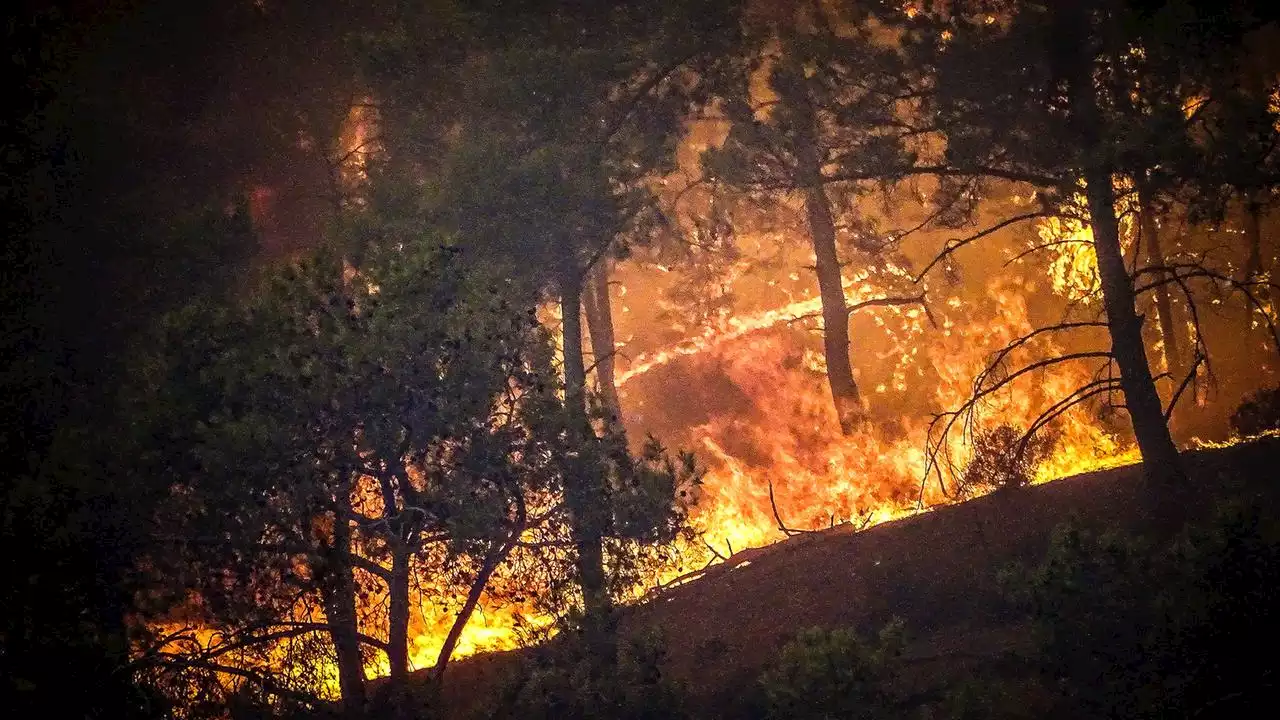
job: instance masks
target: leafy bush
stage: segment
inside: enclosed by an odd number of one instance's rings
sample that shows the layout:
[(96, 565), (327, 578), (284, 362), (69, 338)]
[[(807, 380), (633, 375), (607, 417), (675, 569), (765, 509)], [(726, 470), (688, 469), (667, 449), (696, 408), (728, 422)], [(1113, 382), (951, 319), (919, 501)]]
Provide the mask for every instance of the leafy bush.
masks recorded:
[(1054, 531), (1048, 551), (1038, 567), (1028, 570), (1015, 568), (1005, 572), (1002, 581), (1011, 599), (1030, 611), (1043, 671), (1081, 711), (1101, 717), (1129, 717), (1145, 670), (1147, 637), (1153, 624), (1152, 598), (1156, 595), (1149, 552), (1141, 542), (1112, 534), (1095, 535), (1070, 522)]
[(1202, 528), (1189, 529), (1172, 547), (1168, 559), (1181, 574), (1172, 586), (1178, 590), (1158, 598), (1161, 617), (1166, 619), (1153, 650), (1169, 697), (1176, 698), (1178, 706), (1200, 710), (1201, 716), (1231, 714), (1246, 718), (1271, 714), (1275, 682), (1273, 651), (1280, 639), (1280, 628), (1274, 616), (1280, 604), (1280, 526), (1266, 518), (1256, 505), (1233, 503), (1220, 508), (1213, 522)]
[(1210, 524), (1186, 530), (1170, 547), (1152, 548), (1140, 540), (1088, 533), (1072, 523), (1058, 529), (1043, 561), (1035, 569), (1007, 571), (1002, 579), (1011, 598), (1030, 611), (1043, 671), (1059, 691), (1072, 716), (1118, 718), (1233, 714), (1251, 718), (1270, 706), (1275, 680), (1269, 652), (1280, 638), (1273, 616), (1280, 598), (1280, 527), (1265, 521), (1258, 507), (1225, 505)]
[(1036, 470), (1051, 453), (1056, 443), (1056, 437), (1046, 433), (1035, 433), (1024, 440), (1024, 433), (1014, 426), (1004, 424), (978, 432), (974, 438), (972, 458), (957, 482), (957, 494), (964, 499), (975, 497), (997, 490), (1024, 487), (1034, 479)]
[(1230, 420), (1231, 426), (1239, 435), (1246, 436), (1255, 435), (1268, 430), (1280, 429), (1280, 387), (1275, 388), (1259, 390), (1247, 396), (1236, 409)]
[(649, 635), (622, 643), (617, 665), (602, 673), (578, 642), (557, 642), (544, 648), (507, 680), (499, 691), (493, 705), (484, 712), (484, 718), (520, 720), (677, 720), (683, 717), (682, 694), (662, 673), (660, 666), (666, 652), (658, 635)]
[(938, 713), (929, 716), (954, 720), (1024, 720), (1039, 717), (1042, 710), (1035, 702), (1029, 702), (1027, 683), (1015, 683), (989, 673), (982, 673), (950, 688), (945, 692)]
[(761, 677), (766, 716), (780, 720), (813, 720), (875, 718), (891, 716), (900, 708), (888, 685), (898, 669), (897, 662), (903, 648), (903, 624), (896, 619), (883, 628), (874, 644), (866, 642), (850, 629), (823, 630), (815, 628), (804, 631), (784, 647), (776, 661)]

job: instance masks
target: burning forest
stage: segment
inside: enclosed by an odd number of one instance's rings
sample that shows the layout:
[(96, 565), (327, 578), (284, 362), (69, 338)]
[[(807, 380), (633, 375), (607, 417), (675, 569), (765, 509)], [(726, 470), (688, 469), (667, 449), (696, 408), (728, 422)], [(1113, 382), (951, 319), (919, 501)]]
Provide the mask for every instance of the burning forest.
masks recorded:
[[(13, 559), (0, 657), (21, 708), (68, 707), (87, 717), (432, 717), (447, 713), (452, 661), (488, 652), (537, 648), (559, 659), (494, 694), (493, 717), (676, 717), (670, 687), (648, 679), (663, 654), (620, 632), (620, 619), (710, 578), (708, 571), (790, 537), (847, 534), (1085, 473), (1137, 465), (1153, 516), (1162, 517), (1207, 483), (1188, 453), (1280, 429), (1275, 220), (1280, 103), (1279, 25), (1246, 2), (1221, 11), (1196, 3), (863, 2), (856, 0), (674, 0), (662, 3), (230, 2), (191, 13), (159, 1), (32, 13), (9, 27), (32, 78), (7, 194), (15, 237), (11, 359), (15, 463), (4, 517), (11, 553), (38, 536), (39, 557)], [(891, 682), (832, 688), (804, 675), (809, 652), (827, 652), (877, 678), (900, 652), (901, 627), (890, 622), (876, 647), (852, 635), (802, 635), (763, 676), (752, 717), (900, 717)], [(1206, 708), (1234, 691), (1144, 645), (1169, 679), (1156, 707)], [(1128, 718), (1102, 690), (1054, 699), (1059, 712)], [(43, 694), (70, 681), (57, 666), (94, 676), (90, 700), (49, 702)], [(1057, 587), (1048, 569), (1022, 598)]]

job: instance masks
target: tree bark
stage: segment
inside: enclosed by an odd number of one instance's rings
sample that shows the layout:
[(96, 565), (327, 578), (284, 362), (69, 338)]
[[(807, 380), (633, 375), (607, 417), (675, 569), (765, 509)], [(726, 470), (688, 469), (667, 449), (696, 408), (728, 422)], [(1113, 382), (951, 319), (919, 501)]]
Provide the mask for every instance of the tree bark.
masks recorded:
[(594, 362), (594, 370), (600, 397), (606, 411), (614, 422), (620, 422), (622, 417), (615, 377), (615, 337), (609, 292), (609, 265), (607, 259), (601, 259), (587, 276), (589, 283), (583, 298)]
[[(1161, 335), (1163, 340), (1166, 365), (1174, 389), (1182, 382), (1184, 372), (1172, 309), (1172, 287), (1165, 282), (1154, 289), (1156, 307), (1159, 317)], [(1140, 210), (1140, 239), (1146, 247), (1148, 263), (1154, 266), (1165, 266), (1166, 260), (1163, 251), (1150, 189), (1146, 182), (1138, 181), (1137, 186)], [(1155, 275), (1155, 281), (1166, 281), (1170, 278), (1168, 272), (1162, 271)]]
[(1245, 234), (1249, 247), (1249, 253), (1244, 270), (1244, 280), (1252, 280), (1262, 269), (1262, 253), (1261, 220), (1262, 207), (1261, 203), (1256, 197), (1250, 196), (1245, 206)]
[(849, 315), (836, 248), (835, 229), (829, 199), (821, 186), (816, 184), (805, 188), (804, 198), (819, 285), (822, 306), (824, 351), (828, 381), (842, 432), (850, 434), (864, 415), (862, 400), (854, 378), (850, 358)]
[(339, 685), (344, 713), (349, 719), (363, 715), (367, 701), (366, 677), (358, 633), (355, 584), (350, 563), (344, 560), (351, 552), (351, 529), (345, 519), (335, 518), (332, 557), (325, 569), (326, 581), (322, 587), (322, 594), (330, 636), (335, 648)]
[(1126, 268), (1119, 240), (1119, 229), (1114, 207), (1114, 194), (1110, 169), (1104, 166), (1089, 169), (1086, 174), (1088, 204), (1114, 360), (1119, 367), (1126, 405), (1144, 463), (1144, 471), (1149, 479), (1161, 484), (1182, 484), (1185, 479), (1177, 449), (1173, 442), (1149, 366), (1141, 333), (1141, 320), (1135, 310), (1135, 297), (1132, 280)]
[(405, 541), (396, 538), (391, 547), (391, 573), (388, 591), (388, 656), (391, 688), (393, 696), (403, 691), (409, 674), (408, 659), (409, 594), (410, 578), (409, 566), (410, 560), (409, 547)]
[(586, 646), (601, 668), (616, 661), (616, 650), (611, 625), (612, 605), (607, 586), (603, 555), (604, 500), (598, 471), (590, 460), (592, 453), (587, 441), (591, 433), (585, 406), (585, 370), (581, 316), (581, 278), (568, 278), (563, 282), (561, 299), (563, 328), (565, 399), (568, 416), (568, 454), (565, 461), (566, 504), (573, 522), (573, 536), (577, 557), (577, 569), (582, 590), (584, 607), (583, 629)]
[(438, 686), (442, 684), (445, 671), (462, 633), (477, 605), (492, 575), (510, 552), (514, 543), (514, 538), (511, 542), (487, 555), (477, 576), (470, 587), (468, 595), (453, 624), (438, 655), (437, 661), (432, 673), (434, 683)]

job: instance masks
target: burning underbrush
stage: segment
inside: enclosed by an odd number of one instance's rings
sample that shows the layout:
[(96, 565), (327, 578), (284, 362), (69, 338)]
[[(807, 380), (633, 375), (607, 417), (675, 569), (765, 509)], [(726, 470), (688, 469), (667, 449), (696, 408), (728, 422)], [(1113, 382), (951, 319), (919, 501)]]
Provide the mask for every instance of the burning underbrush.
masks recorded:
[[(658, 434), (667, 431), (667, 441), (693, 447), (710, 467), (692, 516), (705, 541), (720, 554), (774, 542), (785, 536), (779, 525), (796, 530), (820, 529), (843, 523), (872, 524), (953, 500), (956, 474), (967, 465), (973, 430), (1001, 425), (1027, 429), (1046, 408), (1092, 378), (1099, 363), (1067, 363), (1022, 377), (977, 405), (971, 416), (943, 439), (929, 433), (933, 415), (962, 405), (973, 392), (973, 381), (993, 355), (1032, 329), (1023, 290), (1016, 281), (993, 280), (985, 287), (986, 307), (965, 307), (961, 318), (959, 297), (926, 315), (917, 308), (891, 310), (866, 324), (880, 331), (867, 342), (878, 347), (879, 375), (861, 378), (869, 396), (867, 420), (853, 433), (843, 436), (835, 419), (812, 327), (784, 321), (743, 334), (736, 329), (762, 324), (758, 317), (739, 318), (702, 339), (698, 352), (658, 351), (667, 361), (657, 368), (646, 355), (632, 364), (643, 371), (623, 372), (623, 403), (629, 423)], [(1107, 422), (1105, 401), (1067, 411), (1054, 426), (1052, 451), (1035, 473), (1039, 481), (1135, 459), (1128, 440)], [(1019, 348), (1009, 359), (1014, 368), (1063, 350), (1048, 341)]]

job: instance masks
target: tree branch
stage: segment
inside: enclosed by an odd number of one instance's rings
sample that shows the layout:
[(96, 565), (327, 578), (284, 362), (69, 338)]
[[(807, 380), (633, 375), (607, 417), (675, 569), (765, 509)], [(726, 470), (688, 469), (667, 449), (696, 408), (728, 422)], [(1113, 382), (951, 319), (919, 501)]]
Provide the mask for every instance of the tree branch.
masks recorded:
[(788, 527), (782, 519), (775, 500), (772, 478), (770, 477), (768, 481), (768, 490), (770, 503), (774, 518), (777, 523), (778, 528), (785, 536), (790, 537), (800, 534), (811, 534), (817, 531), (796, 529)]
[(965, 238), (948, 240), (941, 251), (928, 263), (922, 271), (913, 278), (913, 282), (918, 283), (938, 264), (947, 258), (959, 249), (1012, 225), (1029, 220), (1045, 217), (1050, 214), (1041, 211), (1025, 213), (1008, 218), (979, 232)]

